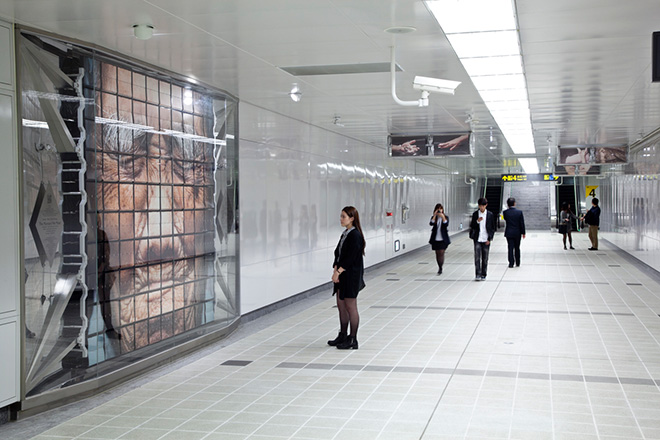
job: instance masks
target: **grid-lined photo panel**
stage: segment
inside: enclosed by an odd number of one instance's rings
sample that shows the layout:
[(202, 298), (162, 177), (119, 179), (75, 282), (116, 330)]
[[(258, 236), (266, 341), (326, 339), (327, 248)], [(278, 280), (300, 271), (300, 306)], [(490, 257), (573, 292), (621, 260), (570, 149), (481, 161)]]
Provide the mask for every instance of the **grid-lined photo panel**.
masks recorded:
[(170, 82), (106, 62), (95, 62), (94, 91), (86, 95), (95, 97), (94, 114), (87, 117), (89, 126), (87, 151), (89, 168), (87, 185), (90, 191), (90, 218), (96, 217), (97, 295), (100, 316), (97, 334), (89, 337), (102, 337), (104, 359), (144, 347), (200, 326), (207, 320), (204, 303), (210, 301), (205, 291), (212, 288), (213, 268), (214, 213), (213, 156), (212, 128), (214, 120), (212, 98)]

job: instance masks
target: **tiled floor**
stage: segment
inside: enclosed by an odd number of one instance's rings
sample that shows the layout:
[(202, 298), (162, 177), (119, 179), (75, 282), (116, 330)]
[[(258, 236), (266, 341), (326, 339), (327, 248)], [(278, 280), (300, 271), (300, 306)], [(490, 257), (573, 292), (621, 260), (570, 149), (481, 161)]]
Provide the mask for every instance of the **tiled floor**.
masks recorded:
[(522, 244), (522, 267), (508, 269), (505, 240), (498, 234), (491, 250), (487, 281), (475, 282), (471, 242), (463, 235), (455, 238), (446, 255), (444, 274), (438, 277), (432, 252), (416, 252), (368, 274), (367, 287), (359, 296), (360, 319), (359, 350), (343, 351), (328, 347), (325, 342), (337, 334), (337, 318), (332, 299), (319, 303), (111, 400), (38, 435), (36, 439), (314, 439), (581, 439), (660, 439), (660, 284), (619, 252), (602, 242), (600, 251), (589, 252), (587, 234), (575, 234), (575, 251), (563, 251), (560, 235), (537, 231), (529, 234)]

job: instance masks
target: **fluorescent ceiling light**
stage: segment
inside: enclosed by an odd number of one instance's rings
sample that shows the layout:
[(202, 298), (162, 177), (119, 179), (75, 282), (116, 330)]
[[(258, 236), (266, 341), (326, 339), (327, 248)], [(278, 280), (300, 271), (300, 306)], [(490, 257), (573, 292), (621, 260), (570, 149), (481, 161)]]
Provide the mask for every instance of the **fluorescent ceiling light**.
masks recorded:
[(479, 92), (483, 100), (488, 104), (492, 102), (496, 102), (500, 101), (504, 102), (513, 101), (519, 101), (527, 99), (527, 90), (523, 88), (521, 89), (495, 90), (480, 90)]
[(537, 174), (539, 173), (539, 169), (538, 165), (537, 160), (536, 158), (518, 158), (518, 160), (525, 172), (525, 173), (530, 174)]
[(491, 111), (497, 113), (498, 111), (502, 111), (507, 113), (512, 112), (520, 114), (529, 113), (529, 105), (527, 100), (526, 100), (508, 101), (491, 101), (488, 106)]
[(521, 144), (518, 147), (521, 149), (525, 149), (524, 144), (530, 141), (531, 133), (518, 130), (505, 130), (506, 134), (511, 137), (512, 141), (517, 144)]
[(447, 36), (454, 50), (460, 58), (468, 58), (490, 56), (520, 55), (517, 31), (513, 30), (512, 31), (496, 32), (483, 32), (473, 33), (451, 34)]
[(460, 59), (466, 70), (471, 77), (480, 76), (485, 76), (515, 74), (523, 74), (522, 61), (521, 55), (511, 55), (507, 56), (485, 57)]
[(452, 33), (475, 32), (502, 30), (513, 30), (517, 29), (513, 5), (513, 0), (444, 0), (440, 1), (425, 1), (446, 34)]
[(479, 91), (486, 90), (526, 89), (526, 85), (524, 75), (520, 74), (516, 74), (514, 75), (498, 75), (474, 77), (472, 80), (475, 86)]
[(509, 133), (504, 130), (503, 134), (507, 139), (512, 150), (516, 154), (535, 154), (535, 150), (533, 140), (531, 133), (528, 135), (521, 135), (521, 136)]
[(438, 22), (470, 77), (514, 153), (519, 154), (534, 154), (535, 151), (528, 97), (523, 65), (514, 0), (426, 0), (425, 3)]
[(493, 110), (491, 113), (495, 119), (500, 120), (504, 123), (512, 121), (517, 122), (517, 124), (525, 124), (529, 125), (530, 114), (528, 109), (519, 109), (515, 111), (511, 109), (501, 109)]
[(531, 134), (531, 130), (530, 130), (523, 124), (515, 122), (510, 123), (503, 123), (502, 130), (509, 133), (513, 135), (523, 134), (528, 135), (526, 134)]

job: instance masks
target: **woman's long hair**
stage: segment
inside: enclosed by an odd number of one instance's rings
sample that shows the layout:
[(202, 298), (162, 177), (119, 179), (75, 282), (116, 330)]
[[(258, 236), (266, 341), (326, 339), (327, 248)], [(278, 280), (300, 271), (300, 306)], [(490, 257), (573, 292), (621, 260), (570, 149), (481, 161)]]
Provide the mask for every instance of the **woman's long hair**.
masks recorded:
[(342, 210), (349, 218), (353, 218), (353, 225), (359, 232), (362, 237), (362, 246), (361, 250), (363, 255), (365, 254), (366, 242), (361, 226), (358, 212), (356, 208), (352, 206), (345, 206)]
[(437, 203), (435, 206), (434, 211), (433, 209), (433, 214), (435, 214), (435, 212), (439, 209), (443, 209), (444, 211), (443, 205), (441, 203)]

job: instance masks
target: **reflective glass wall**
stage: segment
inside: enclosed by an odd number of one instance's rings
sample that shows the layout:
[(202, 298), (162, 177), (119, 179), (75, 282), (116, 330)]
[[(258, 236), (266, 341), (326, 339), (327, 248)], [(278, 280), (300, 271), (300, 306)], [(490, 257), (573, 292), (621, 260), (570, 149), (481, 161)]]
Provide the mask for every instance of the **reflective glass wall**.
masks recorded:
[[(241, 312), (246, 314), (307, 291), (329, 283), (328, 267), (332, 264), (333, 253), (343, 229), (338, 219), (343, 206), (351, 205), (357, 207), (366, 241), (365, 268), (420, 248), (430, 249), (428, 242), (431, 231), (429, 220), (436, 203), (442, 203), (450, 219), (450, 234), (466, 229), (472, 212), (477, 209), (479, 182), (467, 184), (464, 175), (455, 174), (449, 162), (444, 170), (407, 158), (390, 158), (383, 146), (365, 143), (336, 132), (312, 125), (242, 102), (241, 107)], [(467, 239), (467, 235), (458, 235), (455, 240)], [(330, 290), (326, 290), (330, 302)]]
[(83, 48), (31, 34), (21, 34), (18, 39), (19, 80), (21, 89), (25, 292), (24, 392), (28, 397), (98, 377), (234, 323), (238, 317), (237, 163), (236, 144), (237, 135), (236, 100), (222, 93), (196, 86), (169, 75)]
[(638, 146), (629, 156), (629, 163), (620, 167), (625, 174), (615, 175), (607, 179), (592, 179), (586, 184), (596, 186), (596, 195), (599, 199), (602, 212), (601, 216), (600, 235), (617, 246), (655, 269), (660, 271), (660, 221), (656, 214), (660, 204), (660, 145), (655, 141)]

